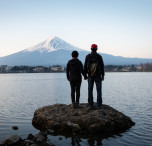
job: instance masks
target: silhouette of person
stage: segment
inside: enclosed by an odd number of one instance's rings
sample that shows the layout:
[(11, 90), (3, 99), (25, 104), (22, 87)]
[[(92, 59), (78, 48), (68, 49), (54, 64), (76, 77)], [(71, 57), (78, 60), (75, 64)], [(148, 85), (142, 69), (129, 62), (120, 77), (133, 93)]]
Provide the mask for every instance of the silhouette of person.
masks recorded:
[(101, 55), (98, 54), (97, 51), (98, 48), (96, 44), (92, 44), (91, 47), (91, 53), (86, 56), (84, 66), (84, 71), (85, 75), (88, 74), (88, 102), (91, 108), (93, 108), (94, 104), (93, 106), (93, 90), (94, 82), (96, 83), (97, 97), (97, 107), (99, 107), (100, 108), (102, 104), (102, 82), (104, 79), (104, 63)]
[[(79, 55), (77, 51), (73, 51), (71, 55), (72, 55), (72, 59), (68, 61), (66, 69), (67, 80), (70, 82), (71, 90), (71, 98), (73, 107), (78, 107), (79, 105), (80, 94), (80, 90), (82, 79), (81, 73), (85, 78), (87, 78), (85, 74), (84, 74), (82, 62), (78, 59), (78, 55)], [(75, 92), (76, 94), (76, 100), (75, 97)]]

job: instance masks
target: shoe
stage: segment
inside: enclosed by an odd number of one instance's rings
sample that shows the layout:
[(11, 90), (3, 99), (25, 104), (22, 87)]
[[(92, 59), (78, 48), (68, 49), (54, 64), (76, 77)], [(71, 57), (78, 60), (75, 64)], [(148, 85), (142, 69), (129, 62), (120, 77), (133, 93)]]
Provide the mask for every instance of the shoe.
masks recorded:
[(77, 101), (75, 104), (75, 108), (79, 108), (79, 103)]
[(101, 109), (101, 106), (97, 106), (96, 108), (97, 110)]
[(90, 107), (92, 110), (96, 110), (97, 108), (94, 106)]
[(87, 111), (94, 110), (96, 110), (96, 107), (95, 106), (91, 106), (89, 107), (88, 107)]
[(95, 106), (97, 109), (101, 109), (102, 104), (98, 105), (96, 102)]
[(74, 108), (75, 108), (75, 102), (72, 102), (71, 106)]

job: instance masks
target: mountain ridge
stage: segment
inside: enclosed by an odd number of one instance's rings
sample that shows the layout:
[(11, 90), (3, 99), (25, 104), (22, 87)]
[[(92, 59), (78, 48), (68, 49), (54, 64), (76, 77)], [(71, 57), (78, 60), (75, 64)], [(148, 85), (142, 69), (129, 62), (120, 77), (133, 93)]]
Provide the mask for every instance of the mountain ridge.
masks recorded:
[[(76, 50), (79, 52), (79, 56), (78, 58), (84, 63), (85, 58), (90, 52), (91, 51), (87, 51), (74, 46), (56, 36), (52, 36), (45, 40), (44, 40), (37, 44), (33, 46), (16, 53), (7, 56), (1, 57), (0, 58), (0, 65), (6, 65), (10, 66), (21, 65), (36, 66), (41, 65), (45, 66), (54, 65), (61, 65), (65, 66), (70, 58), (71, 60), (71, 55), (72, 51)], [(100, 53), (98, 54), (102, 55), (104, 62), (105, 65), (123, 65), (138, 64), (143, 63), (152, 62), (152, 59), (136, 58), (123, 57), (119, 56), (115, 56), (108, 54)]]
[(50, 52), (55, 51), (60, 49), (69, 50), (74, 50), (70, 48), (75, 48), (75, 50), (81, 51), (83, 50), (70, 44), (64, 41), (58, 37), (56, 36), (52, 36), (47, 39), (43, 41), (42, 41), (36, 45), (33, 46), (22, 51), (25, 52), (40, 51), (41, 53), (44, 52)]

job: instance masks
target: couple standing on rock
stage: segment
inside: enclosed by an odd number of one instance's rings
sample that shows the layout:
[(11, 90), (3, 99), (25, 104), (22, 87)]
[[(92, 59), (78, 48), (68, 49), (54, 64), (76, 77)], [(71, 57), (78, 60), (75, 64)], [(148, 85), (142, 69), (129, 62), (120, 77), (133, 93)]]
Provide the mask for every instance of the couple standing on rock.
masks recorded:
[[(79, 107), (80, 91), (81, 84), (82, 80), (81, 73), (84, 77), (84, 81), (88, 79), (88, 103), (91, 108), (94, 108), (93, 99), (93, 90), (94, 82), (96, 83), (97, 97), (97, 107), (99, 107), (100, 108), (102, 104), (102, 82), (104, 79), (104, 65), (103, 61), (102, 56), (97, 53), (97, 50), (98, 48), (96, 44), (92, 44), (91, 47), (91, 53), (87, 55), (85, 59), (84, 68), (83, 67), (82, 62), (78, 59), (78, 55), (79, 55), (77, 51), (73, 51), (72, 54), (72, 59), (68, 61), (67, 66), (67, 68), (66, 72), (67, 78), (70, 83), (71, 89), (71, 95), (72, 105), (75, 107)], [(75, 98), (75, 92), (76, 94), (76, 101)]]

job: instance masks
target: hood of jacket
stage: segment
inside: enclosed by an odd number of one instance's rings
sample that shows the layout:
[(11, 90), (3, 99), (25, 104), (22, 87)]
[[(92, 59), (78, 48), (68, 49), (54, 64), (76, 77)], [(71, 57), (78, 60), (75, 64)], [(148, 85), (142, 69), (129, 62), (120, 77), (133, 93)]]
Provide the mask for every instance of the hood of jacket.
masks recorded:
[(70, 64), (74, 65), (78, 63), (78, 59), (71, 59)]

